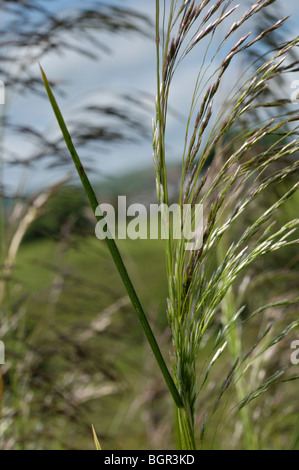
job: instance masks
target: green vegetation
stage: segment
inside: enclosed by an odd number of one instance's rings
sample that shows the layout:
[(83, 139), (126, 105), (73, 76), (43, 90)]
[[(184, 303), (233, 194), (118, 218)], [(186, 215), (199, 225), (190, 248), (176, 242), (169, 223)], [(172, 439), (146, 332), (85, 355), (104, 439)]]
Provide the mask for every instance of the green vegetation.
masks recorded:
[[(80, 178), (86, 198), (75, 188), (65, 187), (66, 180), (26, 200), (18, 201), (7, 216), (2, 218), (2, 230), (0, 296), (2, 320), (1, 329), (9, 359), (1, 371), (0, 400), (1, 404), (0, 447), (18, 449), (39, 448), (156, 449), (298, 449), (298, 408), (297, 391), (298, 365), (291, 361), (291, 344), (298, 334), (298, 172), (299, 166), (298, 111), (293, 109), (289, 99), (281, 99), (276, 92), (284, 74), (296, 71), (296, 53), (299, 37), (280, 43), (275, 35), (288, 18), (276, 21), (251, 36), (247, 28), (249, 20), (260, 16), (275, 0), (259, 0), (234, 20), (237, 10), (232, 1), (220, 0), (210, 7), (210, 2), (180, 1), (162, 2), (156, 0), (156, 22), (155, 29), (157, 90), (152, 131), (157, 200), (165, 208), (170, 202), (170, 168), (168, 164), (168, 119), (171, 93), (178, 69), (195, 50), (200, 50), (201, 62), (194, 76), (194, 86), (182, 141), (180, 168), (176, 176), (177, 193), (172, 196), (183, 216), (185, 203), (191, 207), (192, 229), (196, 226), (195, 208), (201, 203), (204, 210), (202, 241), (194, 250), (185, 250), (186, 236), (178, 238), (162, 210), (162, 223), (171, 227), (167, 240), (97, 240), (93, 232), (96, 221), (103, 221), (104, 214), (97, 211), (98, 197), (70, 134), (45, 73), (41, 68), (43, 82), (66, 147)], [(255, 59), (234, 80), (223, 98), (221, 87), (234, 62), (245, 54)], [(255, 57), (257, 46), (265, 42), (271, 46), (264, 56)]]

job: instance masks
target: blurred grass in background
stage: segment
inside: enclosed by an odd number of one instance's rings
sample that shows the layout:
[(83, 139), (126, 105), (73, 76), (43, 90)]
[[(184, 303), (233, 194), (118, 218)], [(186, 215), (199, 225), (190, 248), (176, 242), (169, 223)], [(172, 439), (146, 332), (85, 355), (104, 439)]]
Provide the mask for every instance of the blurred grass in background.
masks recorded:
[[(2, 403), (1, 448), (70, 449), (94, 448), (90, 426), (94, 424), (103, 449), (153, 449), (174, 448), (173, 409), (156, 365), (105, 245), (93, 234), (95, 223), (91, 222), (88, 210), (76, 188), (66, 186), (50, 197), (43, 214), (32, 225), (19, 251), (17, 261), (10, 279), (5, 305), (11, 311), (9, 327), (4, 337), (5, 341), (7, 362), (4, 367), (4, 393)], [(166, 358), (168, 358), (170, 335), (165, 314), (167, 291), (163, 245), (163, 240), (119, 240), (121, 251)], [(297, 387), (295, 380), (273, 388), (255, 402), (251, 410), (261, 448), (298, 448), (297, 409)], [(275, 257), (269, 257), (247, 275), (254, 279), (250, 289), (245, 290), (246, 276), (239, 280), (235, 294), (238, 302), (246, 304), (251, 312), (261, 304), (283, 298), (298, 286), (298, 254), (282, 252)], [(238, 400), (233, 391), (229, 391), (228, 395), (215, 414), (205, 442), (205, 448), (241, 448), (241, 421), (231, 413)], [(197, 428), (197, 439), (206, 413), (214, 407), (219, 389), (230, 368), (230, 355), (225, 352), (215, 367), (212, 378), (200, 401)], [(273, 353), (264, 372), (267, 376), (281, 363), (289, 360), (291, 335)], [(296, 309), (281, 307), (266, 312), (263, 321), (271, 323), (271, 316), (275, 317), (277, 329), (284, 322), (284, 316), (298, 318)], [(260, 321), (245, 323), (244, 343), (249, 347), (257, 340), (261, 326)], [(219, 326), (216, 322), (209, 338), (202, 347), (198, 364), (199, 369), (212, 358), (208, 356)], [(132, 181), (138, 181), (146, 188), (150, 172), (131, 175)], [(297, 203), (296, 198), (288, 203), (287, 210), (296, 215)], [(117, 195), (123, 191), (124, 180), (114, 181)], [(255, 289), (264, 276), (263, 289)], [(61, 199), (66, 212), (61, 216)]]
[[(91, 42), (100, 55), (109, 53), (96, 35), (112, 37), (130, 35), (147, 36), (150, 23), (143, 15), (112, 8), (100, 2), (93, 2), (93, 9), (59, 11), (58, 2), (51, 2), (53, 10), (47, 8), (49, 2), (17, 2), (7, 0), (1, 6), (2, 19), (0, 43), (2, 58), (0, 71), (7, 87), (8, 99), (2, 115), (0, 142), (0, 168), (1, 210), (0, 339), (6, 343), (6, 364), (0, 367), (0, 449), (94, 449), (91, 427), (93, 423), (103, 449), (173, 449), (177, 445), (173, 410), (165, 386), (107, 250), (94, 234), (95, 222), (82, 191), (76, 185), (62, 184), (28, 194), (22, 187), (12, 195), (12, 186), (16, 186), (16, 175), (6, 169), (25, 168), (31, 175), (47, 177), (54, 167), (64, 174), (71, 164), (61, 137), (33, 125), (28, 116), (28, 102), (23, 116), (13, 117), (9, 112), (11, 97), (25, 96), (25, 92), (41, 93), (42, 81), (36, 76), (37, 61), (55, 52), (78, 52), (78, 61), (87, 56)], [(165, 357), (169, 361), (170, 332), (167, 326), (166, 309), (167, 287), (163, 242), (158, 240), (125, 240), (118, 243), (133, 281)], [(261, 305), (298, 296), (299, 255), (295, 247), (290, 247), (262, 259), (238, 279), (233, 291), (236, 308), (246, 305), (242, 320)], [(72, 132), (81, 153), (98, 157), (104, 145), (123, 143), (141, 137), (142, 142), (147, 136), (138, 113), (143, 108), (138, 97), (127, 97), (118, 102), (120, 109), (106, 105), (82, 109), (89, 112), (89, 121), (72, 114)], [(264, 449), (299, 449), (298, 386), (296, 380), (277, 384), (248, 407), (259, 448)], [(197, 442), (204, 431), (207, 412), (213, 422), (208, 428), (204, 448), (243, 448), (241, 418), (233, 413), (238, 400), (233, 387), (226, 389), (222, 403), (213, 414), (220, 387), (226, 386), (232, 359), (226, 350), (214, 366), (208, 385), (202, 391), (195, 425)], [(127, 195), (129, 202), (156, 203), (154, 169), (150, 169), (113, 178), (101, 179), (97, 186), (101, 202), (115, 203), (117, 195)], [(282, 305), (264, 312), (262, 319), (244, 323), (242, 334), (246, 352), (258, 340), (260, 332), (273, 325), (278, 334), (287, 322), (298, 320), (298, 305)], [(299, 338), (294, 329), (280, 344), (273, 345), (266, 364), (261, 361), (257, 383), (290, 362), (291, 341)], [(199, 374), (211, 359), (209, 355), (221, 322), (221, 311), (201, 348), (198, 363)], [(278, 214), (280, 223), (298, 217), (299, 198), (297, 192)], [(237, 239), (239, 229), (262, 209), (256, 204), (230, 235), (232, 240)], [(267, 206), (283, 193), (276, 185), (264, 195)], [(6, 147), (5, 134), (21, 142), (19, 154)], [(168, 166), (170, 189), (176, 190), (177, 168)], [(23, 144), (33, 143), (31, 156), (24, 161)], [(61, 92), (66, 90), (59, 76), (53, 86)], [(107, 125), (94, 116), (115, 119)], [(290, 369), (290, 375), (298, 376), (298, 365)], [(17, 56), (16, 69), (10, 59)]]

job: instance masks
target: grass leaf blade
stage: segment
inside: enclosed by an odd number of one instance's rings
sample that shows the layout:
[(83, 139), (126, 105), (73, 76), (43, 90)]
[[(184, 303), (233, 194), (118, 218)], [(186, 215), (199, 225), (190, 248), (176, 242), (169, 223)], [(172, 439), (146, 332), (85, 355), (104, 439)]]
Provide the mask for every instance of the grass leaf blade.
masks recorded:
[[(176, 404), (179, 408), (183, 408), (183, 402), (168, 369), (156, 340), (142, 307), (138, 297), (128, 274), (119, 251), (113, 238), (106, 237), (106, 241), (110, 252), (127, 291), (133, 306), (137, 314), (143, 329), (169, 389)], [(46, 75), (41, 66), (40, 67), (43, 81), (53, 110), (64, 138), (65, 142), (70, 153), (87, 196), (94, 213), (99, 205), (96, 196), (88, 178), (75, 148), (60, 110), (47, 79)], [(101, 216), (96, 219), (101, 220)]]

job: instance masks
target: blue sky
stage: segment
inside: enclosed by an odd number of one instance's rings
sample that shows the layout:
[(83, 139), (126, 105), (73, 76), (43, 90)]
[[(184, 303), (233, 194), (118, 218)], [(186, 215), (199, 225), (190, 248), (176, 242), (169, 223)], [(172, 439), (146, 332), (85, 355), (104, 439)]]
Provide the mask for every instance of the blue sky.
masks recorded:
[[(155, 95), (155, 45), (153, 40), (135, 35), (112, 35), (105, 34), (100, 37), (114, 52), (110, 55), (101, 54), (100, 61), (94, 62), (75, 53), (68, 53), (61, 57), (51, 53), (41, 61), (49, 79), (65, 80), (67, 95), (58, 100), (66, 120), (70, 119), (82, 103), (99, 103), (117, 102), (119, 94), (140, 91), (146, 92), (149, 97)], [(111, 145), (108, 152), (103, 151), (97, 158), (97, 168), (104, 175), (113, 175), (152, 165), (151, 138), (138, 144)], [(13, 93), (9, 113), (12, 121), (32, 125), (49, 136), (59, 132), (58, 128), (47, 101), (29, 94), (20, 96)], [(178, 72), (171, 95), (171, 104), (182, 117), (187, 115), (186, 103), (190, 103), (190, 92), (194, 83), (195, 72), (200, 57), (200, 50), (185, 64), (185, 68)], [(25, 182), (29, 189), (49, 184), (62, 176), (54, 170), (33, 172), (29, 169), (26, 173), (7, 168), (5, 174), (6, 182), (11, 190)], [(169, 123), (169, 155), (173, 161), (179, 158), (183, 144), (183, 133), (182, 122), (178, 117), (170, 116)], [(136, 9), (154, 19), (155, 0), (122, 0), (121, 5)], [(6, 145), (18, 152), (24, 160), (30, 154), (33, 145), (24, 138), (7, 137)], [(278, 15), (293, 14), (292, 25), (296, 25), (298, 14), (297, 0), (285, 2), (281, 1), (281, 10)], [(59, 2), (59, 10), (73, 10), (81, 6), (81, 2), (66, 0)], [(154, 103), (148, 100), (153, 111), (139, 114), (150, 130), (151, 128), (151, 117), (154, 113)], [(34, 65), (38, 74), (38, 63)], [(51, 8), (55, 8), (54, 1)]]

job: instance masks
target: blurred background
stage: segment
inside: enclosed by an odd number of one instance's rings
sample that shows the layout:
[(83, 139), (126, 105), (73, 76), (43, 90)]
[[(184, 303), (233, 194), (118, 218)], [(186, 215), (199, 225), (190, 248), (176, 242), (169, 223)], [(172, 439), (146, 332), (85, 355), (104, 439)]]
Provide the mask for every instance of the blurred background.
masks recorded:
[[(0, 131), (0, 340), (5, 342), (6, 362), (0, 368), (0, 449), (94, 449), (91, 428), (93, 424), (104, 449), (154, 449), (174, 447), (173, 410), (164, 385), (106, 247), (94, 235), (95, 221), (76, 176), (41, 81), (38, 62), (42, 65), (52, 86), (78, 151), (102, 202), (115, 203), (118, 195), (127, 195), (128, 203), (137, 202), (147, 205), (156, 201), (154, 168), (152, 161), (152, 118), (155, 112), (155, 51), (154, 28), (155, 4), (154, 0), (93, 1), (57, 0), (7, 1), (0, 1), (0, 79), (5, 85), (5, 104), (0, 105), (1, 124)], [(162, 241), (157, 240), (119, 241), (120, 249), (163, 351), (168, 358), (170, 338), (166, 315), (167, 288)], [(267, 431), (258, 422), (265, 404), (262, 399), (253, 411), (263, 447), (298, 448), (298, 402), (295, 386), (288, 385), (282, 394), (274, 390), (267, 403)], [(178, 73), (171, 95), (168, 137), (168, 165), (170, 186), (175, 197), (180, 173), (180, 160), (184, 143), (184, 125), (200, 55), (199, 50)], [(263, 288), (253, 297), (249, 288), (244, 295), (244, 283), (238, 287), (245, 301), (253, 308), (273, 297), (296, 292), (298, 284), (298, 254), (292, 248), (264, 261), (248, 277), (263, 280)], [(288, 13), (292, 17), (279, 35), (280, 42), (295, 34), (299, 13), (297, 1), (277, 1), (271, 11), (252, 26), (257, 31)], [(215, 438), (213, 430), (207, 439), (207, 447), (240, 448), (240, 422), (228, 418)], [(199, 431), (213, 390), (213, 381), (202, 400), (198, 420)], [(288, 216), (298, 216), (298, 196), (287, 205)], [(290, 97), (291, 85), (287, 75), (281, 93)], [(215, 384), (225, 378), (221, 364), (215, 372)], [(276, 361), (288, 353), (289, 345), (284, 351), (277, 350)], [(224, 353), (222, 366), (229, 370), (229, 362)], [(282, 308), (274, 314), (283, 318), (287, 309)], [(203, 359), (209, 343), (200, 350)], [(242, 62), (236, 65), (242, 71)]]

